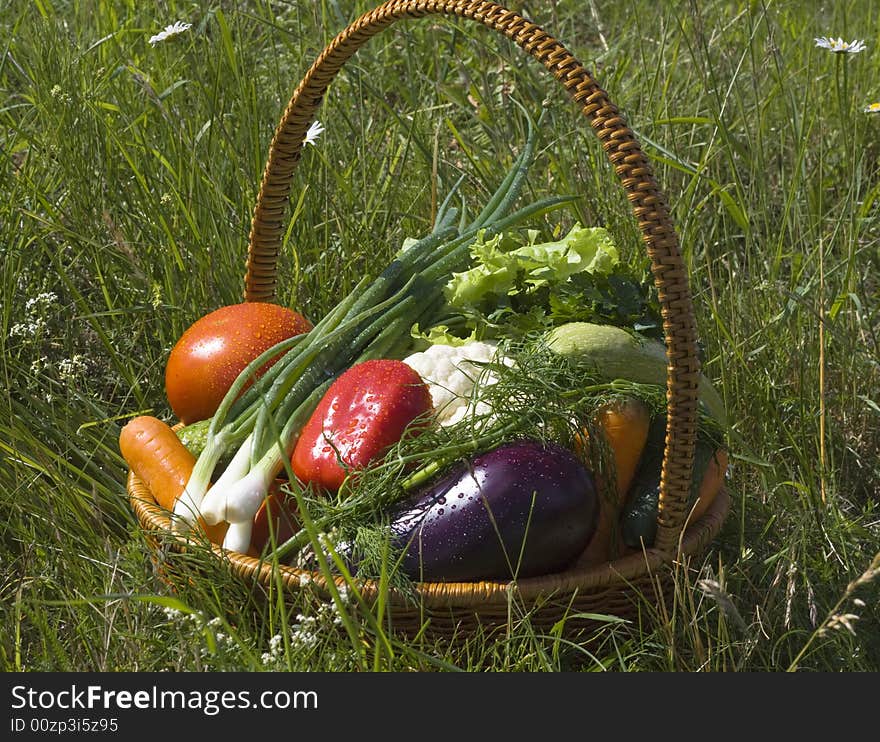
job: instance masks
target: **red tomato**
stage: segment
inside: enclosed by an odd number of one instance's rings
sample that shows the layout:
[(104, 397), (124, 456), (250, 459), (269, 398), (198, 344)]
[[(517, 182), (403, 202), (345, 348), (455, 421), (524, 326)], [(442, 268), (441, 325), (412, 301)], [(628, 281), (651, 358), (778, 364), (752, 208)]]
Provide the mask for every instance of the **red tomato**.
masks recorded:
[(328, 490), (337, 491), (345, 478), (348, 469), (361, 469), (399, 440), (407, 427), (416, 419), (432, 409), (430, 392), (418, 373), (400, 360), (367, 360), (348, 369), (331, 385), (302, 430), (291, 459), (293, 472), (304, 483), (313, 483)]
[(222, 307), (200, 318), (184, 332), (170, 353), (165, 371), (165, 388), (168, 401), (179, 420), (188, 424), (211, 417), (236, 378), (247, 365), (261, 353), (284, 339), (312, 330), (312, 324), (299, 313), (277, 304), (258, 302), (244, 302)]

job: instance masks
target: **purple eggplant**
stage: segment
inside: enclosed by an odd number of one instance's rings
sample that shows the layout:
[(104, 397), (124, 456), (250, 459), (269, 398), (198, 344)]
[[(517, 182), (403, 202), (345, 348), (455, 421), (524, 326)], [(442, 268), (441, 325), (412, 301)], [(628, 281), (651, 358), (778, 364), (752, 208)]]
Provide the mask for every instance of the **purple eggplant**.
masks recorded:
[(420, 491), (391, 518), (392, 543), (403, 552), (401, 568), (411, 578), (423, 581), (458, 581), (499, 580), (540, 575), (563, 570), (585, 549), (597, 525), (598, 499), (592, 475), (572, 452), (557, 444), (525, 439), (505, 444), (462, 465)]

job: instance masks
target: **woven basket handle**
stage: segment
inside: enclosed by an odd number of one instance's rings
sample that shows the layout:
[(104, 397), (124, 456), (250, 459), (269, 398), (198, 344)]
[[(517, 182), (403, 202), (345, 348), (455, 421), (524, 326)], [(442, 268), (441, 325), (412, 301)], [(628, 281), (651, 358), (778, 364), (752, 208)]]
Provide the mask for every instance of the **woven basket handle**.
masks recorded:
[(345, 62), (368, 40), (398, 20), (436, 14), (452, 15), (473, 19), (506, 36), (543, 64), (578, 103), (601, 143), (627, 195), (645, 243), (661, 304), (667, 353), (667, 429), (661, 478), (658, 529), (654, 549), (673, 554), (678, 551), (680, 533), (687, 513), (697, 426), (699, 363), (696, 352), (696, 328), (687, 276), (665, 198), (656, 184), (651, 167), (619, 111), (585, 69), (564, 46), (532, 22), (497, 4), (480, 0), (390, 0), (349, 24), (322, 52), (297, 87), (274, 134), (253, 216), (248, 251), (244, 298), (248, 301), (273, 301), (285, 213), (288, 205), (293, 171), (299, 159), (305, 134), (327, 89)]

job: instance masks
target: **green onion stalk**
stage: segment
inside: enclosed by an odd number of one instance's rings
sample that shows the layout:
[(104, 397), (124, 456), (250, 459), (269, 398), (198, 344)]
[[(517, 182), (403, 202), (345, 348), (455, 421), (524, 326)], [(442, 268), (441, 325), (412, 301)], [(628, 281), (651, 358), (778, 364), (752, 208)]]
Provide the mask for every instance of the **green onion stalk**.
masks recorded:
[[(411, 344), (410, 329), (414, 323), (427, 328), (442, 321), (445, 304), (443, 289), (454, 273), (469, 268), (471, 246), (481, 231), (489, 237), (571, 202), (571, 197), (550, 197), (514, 210), (535, 152), (536, 127), (529, 116), (527, 143), (482, 211), (469, 223), (452, 203), (461, 184), (459, 179), (438, 209), (430, 234), (401, 249), (376, 280), (363, 280), (309, 332), (280, 342), (252, 361), (236, 379), (209, 423), (205, 444), (184, 491), (174, 506), (174, 529), (182, 531), (190, 530), (201, 516), (210, 525), (225, 521), (230, 523), (223, 546), (242, 553), (249, 547), (253, 518), (291, 453), (299, 432), (332, 382), (345, 370), (362, 361), (401, 354)], [(219, 461), (231, 452), (235, 453), (213, 486), (211, 480)], [(259, 369), (281, 353), (281, 357), (260, 377)]]

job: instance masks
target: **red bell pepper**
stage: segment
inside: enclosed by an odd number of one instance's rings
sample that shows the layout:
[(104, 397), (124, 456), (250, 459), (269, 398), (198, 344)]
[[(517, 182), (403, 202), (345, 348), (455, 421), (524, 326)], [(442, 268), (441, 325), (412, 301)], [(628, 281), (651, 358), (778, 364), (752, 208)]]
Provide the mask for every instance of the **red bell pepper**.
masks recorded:
[(291, 458), (292, 471), (303, 484), (310, 483), (336, 493), (349, 472), (363, 468), (397, 442), (411, 423), (432, 410), (432, 403), (429, 389), (417, 372), (401, 361), (386, 359), (366, 361), (351, 367), (336, 379), (321, 400), (302, 430)]

